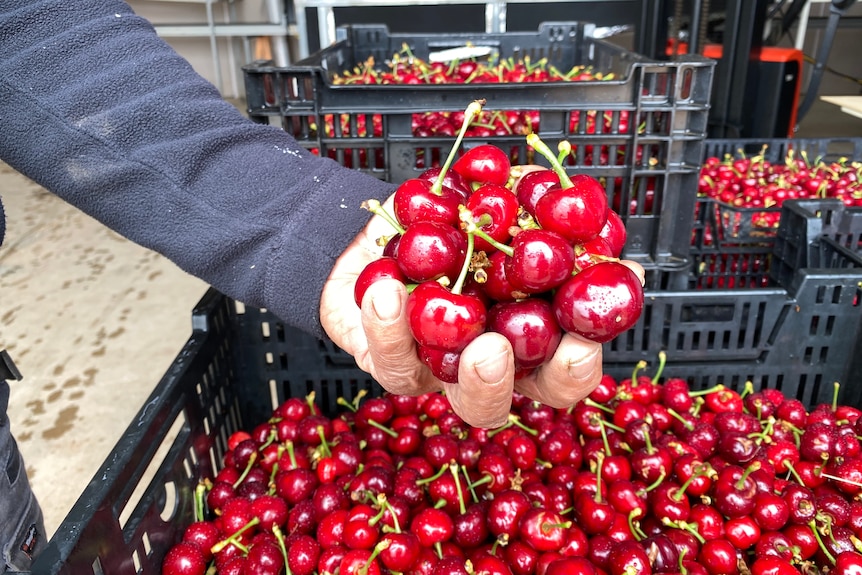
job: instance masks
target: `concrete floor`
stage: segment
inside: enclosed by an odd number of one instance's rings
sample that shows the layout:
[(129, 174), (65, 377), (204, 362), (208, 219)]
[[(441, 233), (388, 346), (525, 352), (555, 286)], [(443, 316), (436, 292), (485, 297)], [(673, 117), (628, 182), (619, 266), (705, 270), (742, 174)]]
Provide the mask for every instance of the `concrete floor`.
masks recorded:
[[(54, 532), (191, 332), (190, 311), (207, 287), (203, 282), (184, 273), (167, 260), (124, 239), (0, 163), (0, 190), (8, 217), (7, 239), (0, 252), (0, 349), (7, 348), (25, 378), (12, 384), (10, 415), (34, 489), (43, 506), (49, 535)], [(862, 121), (840, 113), (836, 107), (820, 104), (812, 110), (798, 135), (804, 137), (862, 136)]]

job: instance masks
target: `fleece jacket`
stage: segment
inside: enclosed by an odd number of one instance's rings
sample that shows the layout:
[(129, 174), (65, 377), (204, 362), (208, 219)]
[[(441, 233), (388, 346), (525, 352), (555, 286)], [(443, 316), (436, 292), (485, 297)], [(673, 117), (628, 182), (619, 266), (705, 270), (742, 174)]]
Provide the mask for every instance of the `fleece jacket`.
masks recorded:
[(368, 213), (360, 208), (363, 199), (385, 199), (395, 187), (306, 152), (283, 130), (249, 121), (154, 32), (153, 26), (120, 0), (0, 0), (0, 158), (12, 167), (127, 238), (161, 254), (229, 296), (252, 306), (268, 308), (288, 324), (318, 336), (323, 335), (318, 313), (321, 290), (335, 260), (367, 222)]

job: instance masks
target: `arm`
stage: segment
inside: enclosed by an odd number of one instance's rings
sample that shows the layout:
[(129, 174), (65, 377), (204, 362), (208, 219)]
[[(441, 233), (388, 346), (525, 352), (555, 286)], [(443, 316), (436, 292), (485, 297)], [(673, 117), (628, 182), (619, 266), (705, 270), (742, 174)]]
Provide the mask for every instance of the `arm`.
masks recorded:
[(246, 304), (270, 309), (289, 324), (323, 336), (318, 315), (320, 293), (334, 262), (369, 220), (359, 203), (371, 197), (384, 200), (393, 186), (309, 154), (282, 130), (250, 122), (228, 103), (153, 31), (152, 26), (119, 0), (45, 0), (22, 2), (0, 0), (0, 103), (0, 159), (131, 240), (166, 256), (185, 270)]

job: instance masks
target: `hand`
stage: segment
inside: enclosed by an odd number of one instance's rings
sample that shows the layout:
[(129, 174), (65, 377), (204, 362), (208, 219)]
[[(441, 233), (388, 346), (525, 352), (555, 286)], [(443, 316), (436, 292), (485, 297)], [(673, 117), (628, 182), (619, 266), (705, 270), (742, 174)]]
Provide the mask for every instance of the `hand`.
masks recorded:
[[(476, 427), (495, 428), (506, 423), (514, 390), (553, 407), (569, 407), (589, 394), (598, 384), (602, 374), (602, 345), (573, 335), (565, 335), (551, 360), (523, 379), (514, 382), (514, 361), (511, 346), (503, 336), (490, 332), (482, 334), (462, 351), (458, 384), (447, 384), (435, 378), (419, 359), (404, 311), (407, 295), (405, 286), (396, 280), (379, 281), (367, 290), (361, 310), (353, 304), (353, 290), (357, 277), (367, 264), (380, 257), (382, 249), (376, 243), (377, 238), (391, 234), (391, 226), (375, 215), (337, 261), (323, 289), (320, 311), (322, 325), (333, 342), (353, 356), (359, 367), (368, 373), (387, 390), (395, 394), (414, 395), (443, 390), (456, 413), (467, 423)], [(630, 264), (642, 277), (643, 269), (636, 264)], [(385, 207), (391, 212), (391, 197)]]

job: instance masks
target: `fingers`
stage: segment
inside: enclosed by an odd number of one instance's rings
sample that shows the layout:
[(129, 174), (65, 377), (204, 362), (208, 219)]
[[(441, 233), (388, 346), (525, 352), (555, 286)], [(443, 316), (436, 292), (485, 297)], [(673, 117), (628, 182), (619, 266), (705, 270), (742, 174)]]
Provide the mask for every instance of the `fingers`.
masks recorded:
[(372, 374), (383, 387), (392, 393), (404, 395), (416, 395), (440, 389), (440, 382), (433, 377), (417, 357), (416, 346), (404, 314), (407, 295), (405, 286), (397, 280), (380, 280), (371, 285), (365, 294), (362, 307), (362, 322), (368, 344), (368, 352), (363, 358), (356, 358), (360, 368)]
[(553, 357), (529, 376), (515, 383), (515, 389), (530, 398), (556, 408), (566, 408), (587, 396), (600, 382), (602, 375), (602, 345), (574, 335), (565, 333)]
[(467, 423), (475, 427), (488, 428), (496, 428), (506, 423), (511, 407), (515, 367), (511, 347), (507, 339), (500, 334), (489, 332), (477, 338), (462, 352), (459, 369), (459, 384), (444, 384), (444, 389), (455, 412)]

